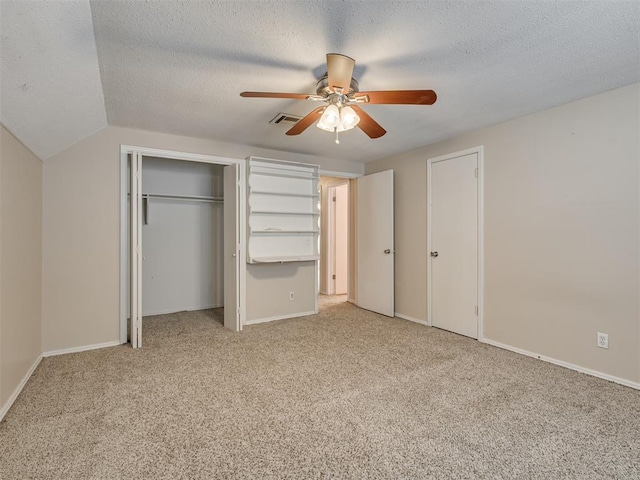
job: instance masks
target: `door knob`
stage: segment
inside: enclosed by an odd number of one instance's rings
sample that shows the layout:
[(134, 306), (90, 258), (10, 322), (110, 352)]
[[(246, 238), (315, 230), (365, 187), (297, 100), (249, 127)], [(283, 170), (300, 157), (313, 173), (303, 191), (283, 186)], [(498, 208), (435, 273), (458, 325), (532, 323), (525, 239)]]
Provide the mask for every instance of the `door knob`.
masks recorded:
[(385, 249), (384, 252), (386, 254), (390, 254), (391, 252), (391, 250), (389, 249)]
[(438, 255), (439, 255), (437, 251), (432, 251), (430, 254), (430, 256), (436, 258), (434, 257), (438, 257)]

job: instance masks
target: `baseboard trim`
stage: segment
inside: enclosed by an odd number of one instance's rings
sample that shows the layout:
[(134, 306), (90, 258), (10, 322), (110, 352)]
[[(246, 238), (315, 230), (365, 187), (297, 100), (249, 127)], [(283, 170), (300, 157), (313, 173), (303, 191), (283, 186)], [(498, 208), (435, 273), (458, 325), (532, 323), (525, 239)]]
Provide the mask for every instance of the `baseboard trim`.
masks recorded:
[(251, 325), (269, 322), (273, 321), (299, 317), (311, 315), (318, 313), (314, 311), (309, 311), (305, 312), (298, 313), (279, 316), (268, 317), (259, 319), (248, 320), (244, 322), (244, 325)]
[(353, 304), (356, 305), (356, 302), (354, 298), (349, 298), (348, 296), (347, 300), (348, 302)]
[(150, 316), (170, 314), (182, 312), (189, 312), (202, 310), (216, 308), (220, 308), (224, 306), (224, 304), (215, 304), (217, 305), (206, 306), (202, 306), (186, 308), (172, 309), (159, 311), (149, 312), (143, 312), (143, 317)]
[(78, 347), (74, 347), (63, 349), (44, 352), (42, 355), (44, 357), (48, 357), (81, 352), (109, 347), (118, 346), (122, 344), (120, 341), (113, 341), (97, 344), (87, 345)]
[(12, 394), (5, 403), (0, 410), (0, 422), (2, 420), (13, 404), (38, 366), (44, 355), (40, 354), (28, 371), (16, 388), (14, 390)]
[(490, 339), (484, 338), (480, 342), (503, 349), (534, 358), (566, 368), (582, 373), (609, 381), (638, 390), (640, 390), (640, 383), (635, 382), (583, 367), (574, 364), (535, 353), (495, 341)]
[(427, 322), (428, 321), (418, 319), (413, 317), (396, 312), (394, 312), (394, 316), (402, 319), (416, 323), (427, 326), (429, 326)]

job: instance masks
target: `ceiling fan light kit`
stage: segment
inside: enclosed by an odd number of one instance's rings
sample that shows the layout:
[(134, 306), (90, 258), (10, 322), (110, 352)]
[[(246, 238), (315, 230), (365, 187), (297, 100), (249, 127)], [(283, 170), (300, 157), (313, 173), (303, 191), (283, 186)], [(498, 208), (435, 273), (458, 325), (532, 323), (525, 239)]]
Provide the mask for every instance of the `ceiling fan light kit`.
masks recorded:
[(327, 57), (327, 73), (317, 82), (315, 95), (288, 93), (256, 92), (241, 92), (241, 97), (258, 98), (280, 98), (301, 99), (326, 103), (326, 105), (316, 108), (285, 133), (289, 135), (299, 135), (315, 122), (317, 127), (323, 130), (335, 133), (335, 143), (340, 144), (338, 133), (358, 127), (371, 138), (380, 138), (387, 131), (357, 105), (360, 104), (398, 104), (431, 105), (436, 102), (437, 96), (433, 90), (408, 90), (360, 92), (358, 82), (352, 78), (355, 60), (342, 54), (329, 53)]
[(340, 113), (338, 107), (333, 104), (325, 108), (323, 113), (320, 119), (316, 125), (320, 128), (329, 131), (333, 131), (340, 126)]
[(339, 145), (339, 133), (355, 128), (361, 120), (354, 110), (348, 105), (342, 106), (336, 106), (334, 103), (325, 108), (324, 112), (316, 125), (319, 128), (323, 130), (335, 133), (336, 135), (335, 143)]

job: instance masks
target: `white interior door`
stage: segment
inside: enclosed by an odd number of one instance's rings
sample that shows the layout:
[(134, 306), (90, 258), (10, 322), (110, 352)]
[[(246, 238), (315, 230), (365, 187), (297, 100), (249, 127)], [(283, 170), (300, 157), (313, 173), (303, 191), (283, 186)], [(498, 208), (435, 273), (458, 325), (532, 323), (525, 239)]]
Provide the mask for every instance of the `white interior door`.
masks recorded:
[(239, 248), (239, 176), (239, 167), (235, 164), (224, 166), (223, 176), (224, 208), (223, 206), (224, 242), (224, 326), (233, 331), (241, 331), (239, 308)]
[(131, 288), (130, 301), (130, 334), (131, 344), (133, 348), (140, 348), (142, 344), (142, 233), (142, 154), (138, 152), (132, 152), (130, 159), (130, 224), (129, 228), (130, 234), (130, 284)]
[(335, 187), (334, 215), (335, 223), (333, 231), (334, 233), (334, 274), (334, 293), (339, 295), (347, 293), (347, 276), (348, 264), (347, 253), (348, 209), (348, 184)]
[(357, 303), (359, 307), (389, 316), (394, 317), (394, 233), (393, 200), (393, 171), (389, 170), (361, 177), (357, 181)]
[(478, 153), (465, 155), (431, 163), (430, 172), (430, 221), (431, 229), (430, 258), (430, 304), (432, 325), (443, 329), (478, 339), (478, 183), (477, 179), (478, 167)]

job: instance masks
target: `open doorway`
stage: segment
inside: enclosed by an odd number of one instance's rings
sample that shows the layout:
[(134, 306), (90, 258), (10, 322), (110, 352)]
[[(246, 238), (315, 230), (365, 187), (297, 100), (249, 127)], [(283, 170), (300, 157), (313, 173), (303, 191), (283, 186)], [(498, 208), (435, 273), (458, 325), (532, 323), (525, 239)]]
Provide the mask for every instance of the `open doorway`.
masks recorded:
[(336, 177), (320, 176), (320, 198), (321, 204), (320, 225), (321, 229), (320, 246), (319, 291), (322, 302), (339, 303), (347, 301), (349, 297), (349, 216), (349, 179)]

